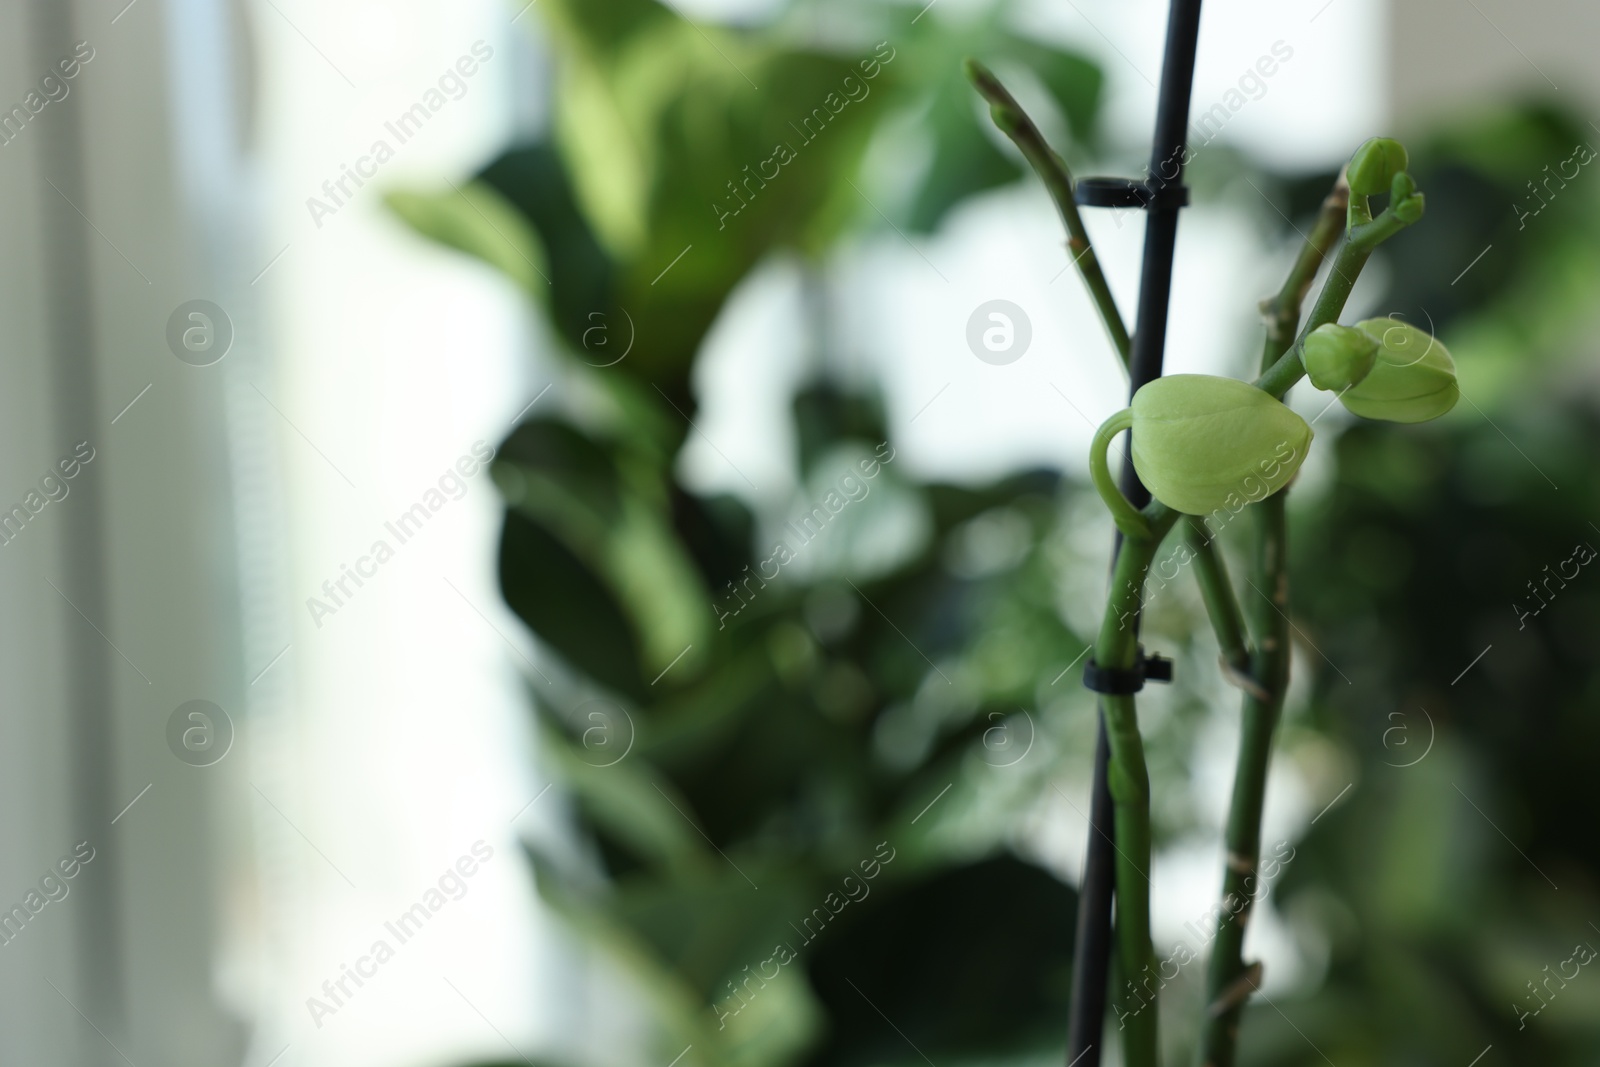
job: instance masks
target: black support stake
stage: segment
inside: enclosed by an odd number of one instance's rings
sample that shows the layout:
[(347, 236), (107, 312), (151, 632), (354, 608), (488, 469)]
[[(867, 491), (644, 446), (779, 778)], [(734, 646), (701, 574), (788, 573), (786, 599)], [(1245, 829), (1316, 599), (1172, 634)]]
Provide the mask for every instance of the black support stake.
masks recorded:
[[(1148, 217), (1130, 365), (1130, 393), (1161, 375), (1178, 217), (1187, 198), (1182, 179), (1200, 15), (1200, 0), (1171, 0), (1149, 173), (1144, 183), (1098, 183), (1101, 188), (1122, 186), (1101, 204), (1128, 204), (1130, 188)], [(1103, 713), (1098, 726), (1089, 834), (1079, 905), (1067, 1055), (1069, 1067), (1099, 1066), (1107, 1001), (1112, 934), (1111, 919), (1114, 882), (1113, 808), (1107, 781), (1109, 749)], [(1147, 503), (1150, 495), (1129, 463), (1122, 471), (1121, 489), (1137, 507)], [(1114, 541), (1113, 558), (1121, 548), (1120, 532)], [(1096, 180), (1084, 179), (1080, 187)]]

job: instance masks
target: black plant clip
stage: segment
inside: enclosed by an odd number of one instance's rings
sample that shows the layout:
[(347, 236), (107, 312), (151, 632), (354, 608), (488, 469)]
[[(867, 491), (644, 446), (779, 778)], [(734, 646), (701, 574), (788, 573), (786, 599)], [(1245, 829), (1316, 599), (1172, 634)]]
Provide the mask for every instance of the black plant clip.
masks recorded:
[(1153, 207), (1178, 208), (1188, 206), (1190, 199), (1188, 187), (1180, 183), (1136, 180), (1112, 177), (1084, 177), (1076, 183), (1074, 193), (1079, 204), (1092, 207), (1149, 209)]
[(1173, 661), (1157, 654), (1146, 655), (1140, 645), (1138, 660), (1132, 668), (1101, 668), (1091, 657), (1086, 663), (1083, 675), (1084, 687), (1098, 693), (1114, 695), (1130, 695), (1141, 691), (1146, 681), (1169, 683), (1173, 677)]

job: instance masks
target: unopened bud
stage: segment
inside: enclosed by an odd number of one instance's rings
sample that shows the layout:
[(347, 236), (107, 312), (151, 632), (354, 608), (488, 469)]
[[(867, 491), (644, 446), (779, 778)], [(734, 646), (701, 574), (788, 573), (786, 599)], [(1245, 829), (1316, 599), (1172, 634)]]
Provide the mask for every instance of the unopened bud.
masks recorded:
[(1451, 410), (1460, 396), (1454, 362), (1445, 347), (1428, 333), (1398, 319), (1378, 318), (1360, 322), (1356, 328), (1370, 335), (1380, 343), (1375, 362), (1369, 375), (1340, 396), (1341, 401), (1352, 413), (1364, 418), (1405, 423), (1428, 421)]
[(1406, 170), (1409, 156), (1401, 142), (1388, 138), (1373, 138), (1364, 143), (1352, 157), (1347, 169), (1347, 180), (1352, 193), (1359, 196), (1374, 196), (1389, 191), (1395, 177)]
[(1407, 224), (1413, 224), (1421, 219), (1424, 213), (1425, 205), (1425, 196), (1420, 193), (1414, 193), (1400, 200), (1392, 201), (1390, 208), (1399, 219)]
[(1303, 419), (1271, 395), (1253, 385), (1231, 378), (1187, 374), (1162, 377), (1140, 388), (1131, 403), (1132, 462), (1141, 480), (1157, 500), (1179, 512), (1205, 515), (1224, 507), (1238, 511), (1229, 501), (1255, 502), (1286, 486), (1304, 460), (1313, 432)]
[(1309, 379), (1317, 389), (1338, 392), (1351, 388), (1365, 378), (1374, 366), (1379, 345), (1379, 340), (1362, 330), (1328, 323), (1311, 332), (1303, 344), (1302, 359)]

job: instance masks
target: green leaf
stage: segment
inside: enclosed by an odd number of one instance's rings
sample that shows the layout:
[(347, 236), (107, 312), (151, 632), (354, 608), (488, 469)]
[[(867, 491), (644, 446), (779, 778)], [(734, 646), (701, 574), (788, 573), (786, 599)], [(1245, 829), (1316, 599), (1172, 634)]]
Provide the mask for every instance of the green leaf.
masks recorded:
[[(611, 910), (654, 947), (709, 1004), (732, 995), (727, 982), (743, 980), (746, 965), (753, 971), (783, 941), (798, 942), (788, 922), (807, 913), (813, 893), (804, 868), (774, 869), (760, 867), (751, 856), (735, 851), (723, 856), (710, 852), (711, 864), (697, 870), (696, 876), (667, 878), (635, 875), (619, 881)], [(658, 804), (683, 822), (682, 818), (657, 797)]]
[[(711, 599), (689, 554), (678, 539), (660, 496), (660, 486), (649, 473), (620, 467), (620, 460), (594, 444), (575, 429), (552, 420), (536, 420), (521, 426), (503, 446), (495, 475), (513, 506), (561, 542), (569, 555), (606, 586), (611, 601), (623, 608), (644, 663), (627, 677), (633, 682), (641, 670), (652, 678), (674, 665), (671, 687), (691, 678), (707, 655), (712, 619)], [(625, 485), (623, 469), (631, 475)]]
[[(734, 1013), (732, 1008), (724, 1006), (720, 1011), (728, 1013), (723, 1041), (728, 1062), (736, 1067), (755, 1067), (791, 1063), (814, 1044), (826, 1027), (826, 1017), (798, 962), (779, 969), (776, 978), (764, 981), (757, 977), (758, 993)], [(765, 961), (771, 956), (757, 956), (756, 960)], [(752, 971), (758, 965), (751, 961)]]
[[(916, 884), (878, 887), (862, 903), (850, 905), (819, 940), (809, 970), (832, 1023), (827, 1044), (817, 1052), (817, 1062), (898, 1063), (907, 1040), (938, 1064), (969, 1055), (985, 1055), (1058, 1043), (1068, 995), (1075, 903), (1073, 891), (1039, 868), (1007, 856), (939, 873)], [(882, 1024), (884, 1016), (894, 1020), (898, 1033)]]
[[(668, 779), (656, 773), (648, 762), (623, 756), (613, 763), (610, 755), (598, 765), (586, 760), (587, 751), (569, 742), (565, 734), (548, 727), (543, 736), (548, 750), (559, 762), (561, 773), (596, 826), (642, 860), (680, 875), (708, 868), (717, 859), (684, 813), (688, 805)], [(634, 715), (630, 724), (635, 732), (646, 728), (642, 715)]]
[(543, 641), (577, 669), (617, 691), (638, 699), (648, 688), (640, 670), (640, 649), (627, 615), (609, 589), (583, 561), (539, 523), (513, 509), (507, 512), (500, 545), (499, 576), (506, 602)]
[(683, 1050), (685, 1045), (696, 1046), (681, 1060), (681, 1067), (723, 1067), (718, 1031), (709, 1025), (714, 1020), (702, 998), (684, 982), (680, 974), (667, 964), (592, 893), (572, 893), (559, 877), (553, 877), (548, 864), (534, 855), (536, 882), (541, 898), (568, 922), (569, 926), (628, 974), (633, 991), (642, 992), (652, 1009), (652, 1020), (661, 1028), (663, 1043)]
[[(859, 59), (777, 49), (714, 26), (699, 26), (676, 18), (644, 25), (602, 58), (579, 51), (562, 56), (555, 134), (577, 206), (619, 276), (610, 313), (633, 322), (638, 343), (620, 370), (661, 385), (674, 402), (688, 395), (688, 367), (729, 293), (759, 260), (786, 246), (814, 252), (862, 211), (858, 196), (844, 179), (853, 174), (895, 79), (892, 47)], [(565, 322), (574, 323), (580, 309), (567, 308)]]
[(624, 318), (616, 313), (613, 290), (614, 266), (579, 209), (567, 171), (551, 143), (543, 142), (511, 150), (484, 169), (478, 181), (492, 188), (527, 218), (547, 253), (548, 263), (545, 269), (550, 278), (550, 313), (558, 330), (574, 351), (589, 352), (595, 324), (621, 327)]
[(415, 231), (442, 244), (475, 257), (504, 272), (528, 292), (542, 299), (547, 290), (542, 248), (526, 220), (489, 185), (475, 181), (462, 189), (443, 194), (398, 190), (386, 194), (385, 204)]
[(558, 42), (569, 49), (581, 50), (598, 59), (608, 58), (640, 32), (674, 18), (673, 12), (656, 0), (540, 0), (538, 10), (555, 29)]

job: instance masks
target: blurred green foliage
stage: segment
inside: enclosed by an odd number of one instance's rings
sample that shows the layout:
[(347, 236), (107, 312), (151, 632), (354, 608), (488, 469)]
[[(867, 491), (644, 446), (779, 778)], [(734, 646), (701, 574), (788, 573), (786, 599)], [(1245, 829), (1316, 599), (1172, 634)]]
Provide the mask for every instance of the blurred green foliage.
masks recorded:
[[(804, 1062), (867, 1063), (918, 1055), (967, 1057), (1057, 1045), (1064, 1021), (1075, 897), (1059, 879), (1013, 854), (994, 827), (952, 832), (950, 823), (1029, 752), (1043, 766), (1032, 715), (1041, 678), (1056, 677), (1086, 646), (1061, 623), (1047, 549), (1059, 505), (1057, 476), (1026, 473), (983, 488), (922, 484), (902, 471), (877, 396), (818, 379), (793, 398), (800, 495), (773, 515), (755, 515), (741, 499), (696, 495), (680, 481), (677, 461), (696, 410), (690, 375), (704, 336), (731, 293), (764, 259), (784, 249), (819, 267), (843, 235), (885, 225), (874, 203), (890, 203), (896, 227), (928, 230), (965, 197), (1020, 176), (983, 127), (983, 108), (960, 79), (959, 59), (971, 48), (1029, 65), (1076, 137), (1091, 137), (1102, 77), (1086, 59), (1012, 35), (997, 8), (964, 25), (864, 5), (851, 37), (818, 48), (785, 23), (749, 32), (689, 23), (655, 1), (542, 0), (558, 84), (549, 139), (509, 150), (461, 194), (395, 193), (390, 206), (418, 232), (502, 269), (545, 308), (564, 360), (563, 391), (514, 428), (493, 469), (508, 504), (499, 565), (506, 600), (560, 662), (532, 684), (545, 756), (577, 807), (582, 847), (532, 849), (541, 896), (626, 973), (654, 1028), (648, 1055), (688, 1067), (783, 1067)], [(869, 140), (908, 120), (931, 132), (931, 159), (912, 186), (881, 194), (863, 173)], [(822, 528), (810, 536), (775, 526), (774, 517)], [(780, 539), (801, 559), (773, 560)]]
[[(1014, 849), (1017, 821), (1041, 815), (1063, 763), (1088, 768), (1093, 719), (1067, 668), (1087, 646), (1064, 622), (1066, 600), (1098, 597), (1105, 560), (1078, 551), (1082, 489), (1050, 472), (1024, 472), (980, 488), (923, 483), (895, 463), (879, 399), (832, 380), (810, 381), (793, 400), (799, 496), (769, 514), (685, 487), (677, 464), (697, 410), (690, 380), (702, 341), (735, 288), (775, 252), (825, 271), (830, 250), (862, 229), (932, 230), (962, 200), (1020, 177), (959, 76), (964, 54), (1032, 73), (1071, 155), (1095, 151), (1101, 74), (1083, 58), (1015, 35), (1005, 7), (908, 23), (904, 5), (860, 4), (819, 45), (799, 15), (749, 30), (690, 24), (656, 0), (541, 0), (558, 84), (549, 136), (506, 152), (461, 194), (394, 193), (390, 206), (418, 232), (503, 270), (543, 308), (562, 362), (562, 387), (504, 441), (494, 473), (508, 503), (499, 564), (505, 598), (555, 658), (531, 685), (546, 761), (574, 802), (578, 839), (530, 847), (542, 897), (624, 972), (652, 1027), (644, 1055), (693, 1067), (1048, 1060), (1063, 1046), (1074, 898), (1070, 888)], [(1522, 1030), (1515, 1008), (1600, 917), (1600, 803), (1590, 791), (1599, 577), (1585, 573), (1523, 627), (1513, 605), (1582, 539), (1600, 545), (1593, 456), (1600, 448), (1586, 330), (1600, 273), (1600, 178), (1585, 173), (1532, 217), (1518, 215), (1544, 165), (1567, 159), (1586, 128), (1548, 107), (1520, 107), (1407, 139), (1430, 217), (1384, 250), (1388, 310), (1437, 331), (1457, 355), (1465, 401), (1436, 425), (1319, 427), (1336, 454), (1332, 483), (1293, 497), (1298, 693), (1280, 739), (1288, 758), (1350, 768), (1351, 795), (1309, 829), (1273, 900), (1314, 962), (1311, 984), (1247, 1011), (1245, 1064), (1466, 1064), (1491, 1043), (1514, 1063), (1591, 1064), (1600, 1040), (1600, 979), (1586, 974)], [(1179, 688), (1147, 711), (1158, 834), (1170, 843), (1204, 821), (1182, 796), (1210, 693)], [(1155, 604), (1149, 626), (1192, 679), (1214, 654), (1191, 596)], [(871, 146), (902, 145), (908, 124), (927, 140), (925, 157), (886, 192), (868, 181)], [(767, 569), (780, 524), (822, 506), (828, 526), (775, 581)], [(1334, 176), (1255, 174), (1285, 194), (1302, 229)], [(1193, 1024), (1192, 973), (1178, 982), (1168, 1048), (1182, 1062)], [(821, 107), (828, 123), (810, 140), (792, 125)], [(867, 490), (828, 510), (847, 473)], [(1252, 168), (1221, 149), (1206, 168)]]

